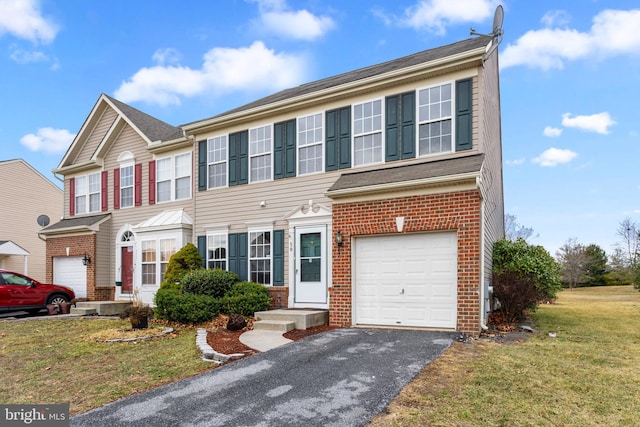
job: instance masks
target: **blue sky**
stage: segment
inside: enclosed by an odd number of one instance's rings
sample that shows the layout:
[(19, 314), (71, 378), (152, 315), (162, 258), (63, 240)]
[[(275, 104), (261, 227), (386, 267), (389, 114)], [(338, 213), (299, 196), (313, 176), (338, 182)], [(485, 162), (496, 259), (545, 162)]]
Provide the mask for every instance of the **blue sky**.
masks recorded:
[(570, 237), (584, 244), (596, 243), (611, 254), (618, 225), (625, 217), (640, 221), (638, 162), (640, 158), (640, 7), (636, 1), (429, 0), (284, 0), (168, 1), (0, 0), (0, 160), (23, 158), (49, 178), (80, 127), (103, 91), (174, 126), (205, 118), (285, 88), (468, 38), (470, 26), (483, 33), (490, 33), (496, 4), (504, 5), (504, 38), (500, 48), (505, 211), (517, 216), (517, 223), (535, 229), (534, 243), (545, 246), (552, 254)]

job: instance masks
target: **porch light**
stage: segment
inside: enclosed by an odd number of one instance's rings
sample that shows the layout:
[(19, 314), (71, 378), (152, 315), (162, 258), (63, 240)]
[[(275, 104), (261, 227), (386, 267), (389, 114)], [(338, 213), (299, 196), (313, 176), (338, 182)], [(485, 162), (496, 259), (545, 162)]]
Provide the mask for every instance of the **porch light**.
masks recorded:
[(84, 257), (82, 258), (82, 262), (84, 266), (88, 266), (91, 262), (91, 257), (85, 253)]
[(341, 232), (339, 230), (336, 234), (335, 240), (336, 244), (340, 247), (343, 246), (343, 236)]

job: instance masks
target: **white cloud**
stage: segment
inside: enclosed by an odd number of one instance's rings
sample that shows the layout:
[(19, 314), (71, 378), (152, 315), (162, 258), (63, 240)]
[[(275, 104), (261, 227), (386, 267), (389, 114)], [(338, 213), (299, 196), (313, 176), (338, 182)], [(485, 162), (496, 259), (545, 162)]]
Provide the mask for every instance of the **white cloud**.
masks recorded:
[(10, 58), (17, 63), (22, 64), (42, 62), (48, 62), (50, 57), (43, 52), (35, 50), (33, 51), (29, 51), (17, 48), (18, 47), (12, 47), (10, 55)]
[(570, 163), (578, 155), (577, 153), (567, 149), (549, 148), (551, 149), (546, 150), (539, 156), (533, 159), (532, 158), (533, 163), (539, 164), (540, 166), (547, 167), (554, 167), (560, 164)]
[(416, 29), (425, 29), (440, 35), (446, 34), (446, 27), (450, 25), (466, 23), (477, 23), (492, 17), (498, 2), (494, 0), (457, 0), (453, 2), (449, 0), (420, 0), (419, 2), (405, 10), (405, 16), (399, 20), (401, 24)]
[(563, 26), (567, 25), (570, 21), (570, 17), (566, 11), (560, 10), (555, 10), (549, 11), (541, 18), (541, 23), (547, 27), (559, 26)]
[(127, 81), (123, 82), (115, 92), (115, 97), (125, 102), (143, 101), (151, 104), (168, 105), (172, 104), (180, 105), (182, 97), (189, 97), (199, 95), (208, 96), (237, 91), (251, 91), (278, 90), (298, 84), (306, 78), (306, 67), (304, 58), (294, 55), (275, 52), (267, 47), (259, 40), (248, 47), (238, 48), (213, 48), (204, 55), (204, 61), (201, 68), (197, 69), (179, 65), (144, 67), (137, 72)]
[(58, 31), (58, 27), (53, 21), (42, 16), (39, 6), (39, 0), (0, 0), (0, 36), (6, 33), (18, 38), (29, 40), (35, 43), (40, 42), (49, 43), (56, 37)]
[(601, 134), (609, 134), (609, 127), (610, 127), (616, 124), (616, 122), (612, 120), (608, 112), (599, 113), (587, 116), (582, 115), (571, 117), (571, 113), (566, 113), (562, 115), (562, 126), (576, 128), (584, 131), (595, 132)]
[(524, 163), (526, 159), (524, 158), (520, 158), (518, 159), (510, 160), (506, 160), (506, 164), (511, 166), (515, 166), (520, 165)]
[(181, 55), (179, 51), (173, 48), (162, 48), (164, 49), (159, 49), (152, 55), (152, 59), (156, 64), (161, 65), (179, 63), (181, 59)]
[(60, 153), (65, 151), (69, 147), (75, 136), (65, 129), (56, 129), (49, 127), (41, 128), (34, 134), (27, 134), (20, 139), (21, 144), (22, 144), (32, 151), (42, 151), (50, 153)]
[(563, 130), (559, 128), (555, 128), (550, 126), (546, 126), (543, 131), (543, 134), (548, 137), (557, 137), (561, 135), (563, 131)]
[[(575, 29), (547, 28), (529, 31), (519, 38), (514, 44), (510, 44), (505, 48), (501, 58), (501, 65), (503, 69), (511, 66), (522, 65), (545, 70), (554, 69), (562, 69), (567, 61), (590, 58), (597, 59), (618, 55), (637, 55), (640, 50), (640, 32), (636, 30), (640, 27), (640, 9), (635, 10), (605, 10), (599, 13), (594, 17), (592, 26), (588, 32), (581, 32)], [(550, 25), (556, 25), (562, 23), (555, 18), (547, 17), (543, 22)]]
[(261, 28), (278, 35), (290, 38), (302, 40), (314, 40), (321, 37), (329, 31), (335, 28), (335, 23), (331, 17), (325, 16), (317, 16), (304, 9), (293, 11), (288, 8), (285, 1), (281, 0), (254, 0), (259, 4), (260, 15), (258, 24)]

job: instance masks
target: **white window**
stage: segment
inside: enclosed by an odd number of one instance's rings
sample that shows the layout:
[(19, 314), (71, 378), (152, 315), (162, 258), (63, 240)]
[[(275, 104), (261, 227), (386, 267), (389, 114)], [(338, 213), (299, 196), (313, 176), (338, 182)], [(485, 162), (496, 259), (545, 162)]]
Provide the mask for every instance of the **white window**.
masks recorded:
[(452, 131), (453, 87), (452, 83), (447, 83), (442, 85), (426, 88), (418, 91), (418, 109), (419, 131), (418, 149), (421, 156), (431, 154), (454, 151), (452, 143), (453, 138)]
[(187, 199), (191, 197), (191, 153), (186, 153), (175, 156), (163, 158), (156, 161), (156, 175), (157, 201), (158, 203), (175, 200)]
[(75, 178), (75, 214), (81, 214), (89, 212), (97, 212), (101, 210), (101, 172)]
[(132, 207), (134, 204), (134, 166), (132, 165), (120, 167), (120, 208)]
[(208, 188), (217, 188), (227, 186), (227, 136), (225, 135), (208, 139)]
[(164, 276), (166, 272), (167, 266), (172, 255), (176, 253), (176, 238), (169, 238), (167, 239), (160, 239), (160, 255), (159, 259), (160, 263), (160, 282), (164, 281)]
[(207, 269), (219, 268), (225, 270), (227, 269), (227, 234), (214, 234), (207, 236)]
[(256, 182), (263, 181), (272, 179), (271, 165), (272, 135), (271, 125), (255, 128), (249, 131), (250, 177), (250, 182)]
[(159, 285), (162, 281), (167, 268), (168, 263), (172, 255), (176, 253), (177, 240), (173, 238), (146, 240), (141, 241), (142, 263), (142, 285)]
[(380, 99), (353, 105), (354, 154), (354, 166), (383, 162), (383, 148), (382, 125), (383, 121), (382, 110), (382, 100)]
[(298, 118), (297, 123), (298, 161), (298, 174), (302, 175), (311, 173), (322, 172), (323, 168), (323, 113), (319, 113)]
[(142, 260), (142, 285), (156, 285), (157, 281), (156, 280), (157, 276), (156, 275), (157, 270), (156, 261), (157, 260), (156, 253), (156, 240), (147, 240), (141, 242)]
[(250, 281), (267, 285), (271, 285), (271, 231), (249, 232), (249, 244), (250, 254), (249, 258), (250, 270), (249, 275)]

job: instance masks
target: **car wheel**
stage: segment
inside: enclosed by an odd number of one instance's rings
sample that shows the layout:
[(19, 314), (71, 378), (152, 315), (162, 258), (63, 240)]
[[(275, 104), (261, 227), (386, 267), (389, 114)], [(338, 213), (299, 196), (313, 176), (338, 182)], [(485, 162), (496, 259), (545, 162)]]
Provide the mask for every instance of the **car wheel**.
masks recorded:
[(58, 294), (52, 296), (48, 298), (47, 304), (59, 305), (60, 304), (64, 302), (69, 302), (69, 298), (64, 295)]

